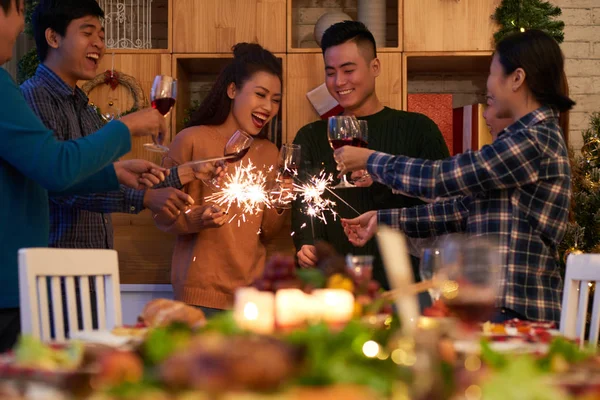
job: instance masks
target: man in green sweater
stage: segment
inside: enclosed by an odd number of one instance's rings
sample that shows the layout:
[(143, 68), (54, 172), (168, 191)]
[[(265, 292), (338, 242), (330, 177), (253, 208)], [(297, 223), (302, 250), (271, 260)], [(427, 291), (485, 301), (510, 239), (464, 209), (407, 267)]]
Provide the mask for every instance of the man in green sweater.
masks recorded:
[[(20, 329), (17, 252), (20, 248), (48, 246), (49, 218), (48, 192), (70, 194), (117, 190), (120, 183), (136, 188), (153, 185), (164, 179), (163, 169), (143, 159), (112, 163), (131, 149), (131, 135), (140, 136), (150, 135), (161, 136), (166, 132), (166, 124), (161, 114), (156, 110), (148, 109), (129, 115), (118, 121), (113, 121), (97, 132), (78, 140), (61, 142), (56, 139), (52, 131), (48, 130), (29, 108), (18, 87), (6, 71), (0, 67), (0, 169), (0, 352), (7, 350), (14, 344)], [(24, 30), (24, 0), (0, 0), (0, 66), (10, 59), (16, 38)]]
[[(441, 132), (432, 120), (422, 114), (406, 112), (385, 107), (380, 102), (375, 91), (375, 82), (382, 68), (377, 57), (374, 37), (363, 23), (351, 21), (346, 21), (332, 25), (324, 34), (321, 43), (324, 58), (327, 89), (344, 110), (344, 115), (351, 115), (368, 122), (368, 148), (398, 155), (404, 155), (434, 160), (448, 157), (449, 153)], [(372, 240), (360, 249), (351, 245), (344, 233), (340, 220), (328, 215), (326, 223), (309, 217), (303, 213), (301, 201), (297, 200), (292, 212), (292, 226), (297, 253), (298, 262), (301, 267), (312, 267), (316, 265), (315, 241), (323, 240), (333, 245), (338, 252), (344, 255), (348, 253), (374, 255), (374, 278), (387, 288), (387, 281), (376, 243)], [(333, 152), (328, 142), (326, 121), (320, 120), (301, 127), (293, 142), (302, 146), (302, 162), (300, 168), (300, 177), (318, 174), (322, 169), (337, 176)], [(362, 187), (335, 190), (336, 194), (360, 213), (372, 210), (409, 207), (422, 204), (420, 200), (392, 193), (391, 189), (363, 177)], [(343, 218), (359, 216), (343, 202), (328, 194), (330, 198), (338, 204), (336, 210)], [(418, 272), (418, 260), (413, 258), (413, 270)], [(352, 178), (358, 178), (362, 173), (355, 174)]]

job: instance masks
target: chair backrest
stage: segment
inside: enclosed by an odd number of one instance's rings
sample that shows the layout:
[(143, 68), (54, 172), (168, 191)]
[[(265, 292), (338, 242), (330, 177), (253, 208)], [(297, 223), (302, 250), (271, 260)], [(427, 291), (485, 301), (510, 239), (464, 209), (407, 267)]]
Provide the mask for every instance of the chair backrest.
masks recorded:
[(566, 337), (574, 339), (579, 339), (582, 346), (583, 346), (586, 327), (588, 304), (591, 283), (596, 283), (596, 287), (593, 304), (589, 338), (590, 343), (598, 343), (600, 323), (600, 254), (583, 254), (573, 255), (568, 255), (563, 295), (560, 328), (561, 333)]
[[(19, 280), (21, 323), (22, 332), (46, 340), (65, 341), (71, 332), (93, 330), (92, 317), (92, 304), (95, 303), (98, 330), (111, 329), (122, 324), (121, 310), (120, 287), (117, 252), (113, 250), (29, 248), (19, 250)], [(65, 313), (68, 324), (68, 330), (65, 326)], [(55, 332), (52, 338), (51, 329)], [(75, 293), (77, 285), (79, 293)]]

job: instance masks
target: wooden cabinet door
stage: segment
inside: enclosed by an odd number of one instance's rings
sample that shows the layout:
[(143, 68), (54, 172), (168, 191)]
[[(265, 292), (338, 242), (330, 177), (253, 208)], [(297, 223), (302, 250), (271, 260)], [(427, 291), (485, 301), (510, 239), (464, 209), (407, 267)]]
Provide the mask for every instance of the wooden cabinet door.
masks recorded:
[(419, 51), (462, 51), (493, 50), (493, 34), (497, 29), (491, 18), (496, 8), (500, 5), (500, 0), (405, 0), (404, 5), (404, 51), (410, 52)]
[[(113, 219), (115, 248), (119, 254), (119, 262), (121, 283), (169, 283), (171, 259), (174, 243), (174, 236), (162, 232), (155, 226), (150, 210), (146, 210), (139, 214), (112, 214)], [(159, 74), (171, 75), (171, 54), (114, 54), (114, 67), (116, 71), (130, 75), (138, 81), (147, 99), (155, 76)], [(120, 85), (113, 91), (108, 85), (102, 84), (93, 89), (89, 94), (90, 100), (102, 110), (107, 110), (110, 99), (122, 112), (128, 109), (134, 104), (131, 95), (127, 89)], [(148, 152), (143, 148), (143, 144), (151, 141), (150, 136), (132, 139), (132, 151), (122, 158), (126, 159), (141, 158), (160, 164), (161, 158), (160, 154)], [(112, 54), (107, 54), (100, 63), (98, 74), (110, 69), (113, 62)]]
[[(292, 142), (296, 134), (301, 127), (318, 119), (319, 116), (307, 98), (307, 93), (323, 83), (325, 78), (323, 55), (319, 53), (295, 54), (288, 54), (285, 97), (287, 104), (287, 141)], [(386, 106), (397, 109), (402, 109), (402, 53), (378, 53), (381, 64), (381, 73), (376, 82), (376, 90), (380, 101)]]
[(176, 53), (204, 52), (209, 53), (229, 53), (233, 45), (239, 42), (256, 42), (273, 52), (286, 52), (286, 0), (174, 0), (173, 11), (174, 18), (173, 25), (173, 48)]

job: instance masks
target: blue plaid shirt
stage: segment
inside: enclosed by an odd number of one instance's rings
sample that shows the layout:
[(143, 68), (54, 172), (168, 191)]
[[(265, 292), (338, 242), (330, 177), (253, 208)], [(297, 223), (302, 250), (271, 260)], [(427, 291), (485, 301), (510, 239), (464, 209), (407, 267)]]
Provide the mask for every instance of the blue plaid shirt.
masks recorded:
[[(87, 195), (61, 196), (50, 196), (50, 224), (49, 243), (50, 247), (69, 248), (113, 248), (113, 231), (110, 212), (139, 213), (144, 209), (143, 203), (144, 191), (134, 190), (122, 185), (119, 191)], [(35, 75), (21, 86), (21, 90), (27, 102), (46, 127), (54, 131), (57, 138), (61, 140), (71, 140), (80, 138), (93, 133), (100, 129), (104, 123), (96, 111), (88, 103), (89, 99), (79, 87), (73, 89), (45, 65), (40, 64)], [(170, 186), (179, 188), (182, 187), (175, 167), (160, 187)]]
[(378, 222), (393, 226), (413, 237), (425, 237), (455, 232), (466, 232), (473, 235), (492, 235), (498, 238), (504, 263), (498, 306), (509, 308), (533, 320), (559, 321), (563, 283), (557, 263), (557, 247), (566, 230), (570, 204), (571, 182), (568, 152), (559, 127), (557, 113), (546, 107), (542, 107), (520, 119), (505, 130), (494, 143), (476, 152), (468, 152), (440, 161), (428, 161), (378, 153), (372, 154), (368, 161), (368, 170), (376, 180), (410, 195), (427, 198), (460, 196), (449, 200), (411, 208), (378, 211)]

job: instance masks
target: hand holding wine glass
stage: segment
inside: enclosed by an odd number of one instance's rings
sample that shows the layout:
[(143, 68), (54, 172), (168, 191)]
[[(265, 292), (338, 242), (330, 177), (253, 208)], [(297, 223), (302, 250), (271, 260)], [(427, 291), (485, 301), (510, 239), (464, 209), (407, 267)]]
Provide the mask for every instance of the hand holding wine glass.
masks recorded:
[(148, 108), (123, 116), (119, 120), (127, 126), (132, 136), (152, 136), (155, 141), (162, 144), (167, 131), (167, 125), (165, 120), (161, 114), (155, 110), (150, 108)]
[(339, 175), (342, 181), (332, 189), (347, 188), (357, 187), (347, 181), (346, 173), (359, 169), (364, 169), (366, 166), (366, 161), (361, 168), (356, 167), (354, 164), (346, 165), (346, 157), (351, 161), (352, 157), (348, 158), (345, 154), (352, 154), (356, 151), (354, 149), (366, 151), (370, 154), (371, 150), (365, 150), (368, 144), (367, 139), (367, 125), (366, 121), (360, 121), (353, 117), (349, 116), (335, 116), (328, 119), (328, 137), (330, 145), (334, 150), (334, 158), (338, 164), (337, 169), (342, 172)]
[(279, 209), (290, 209), (292, 200), (295, 198), (293, 188), (293, 180), (297, 175), (298, 165), (300, 164), (301, 156), (301, 146), (294, 144), (283, 144), (280, 150), (278, 164), (279, 169), (276, 182), (275, 187), (271, 192), (274, 206)]
[[(163, 116), (167, 115), (175, 104), (177, 92), (177, 81), (172, 77), (164, 75), (157, 75), (154, 80), (150, 95), (151, 104), (153, 108), (159, 111)], [(156, 141), (153, 143), (148, 143), (143, 145), (147, 150), (155, 152), (168, 152), (168, 147), (162, 145)]]
[[(253, 141), (253, 137), (241, 130), (237, 130), (231, 137), (226, 144), (224, 150), (224, 156), (210, 159), (212, 161), (219, 160), (218, 166), (224, 169), (226, 168), (227, 163), (234, 163), (240, 161), (248, 152)], [(220, 186), (220, 183), (218, 179), (213, 179), (209, 181), (205, 181), (214, 191), (219, 190)], [(200, 163), (207, 162), (207, 160), (198, 160), (194, 163)]]

